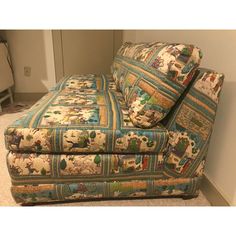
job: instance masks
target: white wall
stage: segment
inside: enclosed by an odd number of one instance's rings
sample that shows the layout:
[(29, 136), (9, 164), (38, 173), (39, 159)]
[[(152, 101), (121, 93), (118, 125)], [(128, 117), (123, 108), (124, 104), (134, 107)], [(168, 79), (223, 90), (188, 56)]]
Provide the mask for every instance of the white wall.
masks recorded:
[[(47, 92), (48, 88), (52, 87), (55, 83), (55, 77), (54, 58), (53, 53), (52, 32), (49, 30), (6, 30), (5, 33), (9, 46), (13, 65), (15, 81), (15, 92), (20, 93), (40, 93)], [(25, 65), (31, 67), (31, 76), (29, 77), (24, 76), (24, 69)]]
[(236, 205), (236, 62), (235, 58), (236, 52), (236, 31), (216, 31), (202, 30), (198, 31), (174, 30), (128, 30), (123, 32), (123, 41), (132, 41), (136, 42), (147, 41), (157, 41), (180, 42), (191, 43), (200, 47), (203, 52), (203, 59), (201, 65), (203, 67), (214, 69), (225, 74), (225, 80), (221, 96), (221, 100), (219, 105), (215, 124), (207, 159), (205, 174), (231, 205)]

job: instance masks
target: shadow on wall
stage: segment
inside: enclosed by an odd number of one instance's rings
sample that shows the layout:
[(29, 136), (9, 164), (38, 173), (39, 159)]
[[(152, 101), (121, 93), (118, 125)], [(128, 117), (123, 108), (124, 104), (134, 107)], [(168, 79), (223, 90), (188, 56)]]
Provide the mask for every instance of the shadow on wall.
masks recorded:
[(219, 105), (213, 130), (213, 133), (208, 153), (206, 164), (206, 176), (215, 184), (217, 188), (225, 198), (231, 205), (236, 205), (236, 182), (235, 184), (236, 176), (236, 172), (235, 168), (236, 164), (236, 142), (235, 144), (236, 136), (236, 123), (235, 119), (236, 113), (236, 82), (228, 81), (226, 77), (224, 83)]

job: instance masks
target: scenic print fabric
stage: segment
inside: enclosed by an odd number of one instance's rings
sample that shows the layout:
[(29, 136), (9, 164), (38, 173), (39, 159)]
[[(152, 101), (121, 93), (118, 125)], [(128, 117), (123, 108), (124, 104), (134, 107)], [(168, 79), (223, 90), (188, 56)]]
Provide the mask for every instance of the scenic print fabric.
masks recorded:
[(45, 183), (37, 184), (14, 185), (11, 189), (13, 197), (17, 203), (39, 203), (46, 202), (65, 201), (89, 199), (95, 199), (128, 198), (147, 197), (179, 196), (177, 195), (186, 196), (193, 196), (197, 194), (199, 190), (200, 178), (180, 178), (178, 179), (156, 180), (152, 179), (144, 180), (123, 180), (115, 181), (83, 182), (57, 183), (43, 184)]
[(72, 76), (64, 80), (39, 102), (31, 108), (29, 112), (19, 119), (6, 129), (5, 136), (6, 144), (8, 149), (14, 151), (25, 151), (41, 153), (112, 153), (157, 153), (162, 151), (166, 144), (168, 137), (168, 131), (161, 125), (157, 126), (152, 129), (141, 129), (134, 126), (129, 117), (128, 110), (123, 97), (121, 93), (114, 90), (114, 82), (109, 76), (99, 76), (89, 75), (87, 76)]
[(169, 134), (168, 148), (165, 154), (165, 171), (174, 177), (187, 176), (191, 177), (197, 171), (198, 175), (202, 175), (204, 168), (207, 151), (211, 135), (216, 114), (217, 107), (221, 90), (223, 85), (224, 75), (213, 71), (201, 69), (196, 79), (183, 100), (169, 120), (168, 124), (165, 126), (168, 130)]
[(112, 73), (117, 85), (117, 88), (122, 92), (129, 109), (129, 113), (131, 120), (135, 126), (143, 128), (149, 128), (154, 126), (167, 115), (170, 110), (191, 81), (193, 74), (199, 65), (202, 55), (200, 49), (192, 45), (180, 44), (173, 44), (157, 42), (151, 43), (124, 43), (117, 53), (112, 66)]
[[(206, 156), (224, 78), (223, 74), (204, 69), (197, 69), (193, 77), (186, 71), (186, 77), (180, 73), (176, 77), (172, 86), (167, 83), (171, 95), (175, 91), (175, 96), (171, 97), (173, 104), (172, 109), (164, 119), (154, 126), (142, 128), (136, 126), (131, 117), (128, 100), (142, 97), (143, 91), (136, 96), (129, 94), (126, 85), (133, 91), (144, 82), (129, 75), (129, 80), (119, 83), (109, 75), (75, 75), (64, 78), (53, 88), (24, 115), (7, 128), (5, 132), (6, 147), (9, 151), (7, 158), (7, 165), (12, 181), (12, 194), (17, 203), (31, 203), (103, 198), (147, 197), (160, 196), (197, 196), (204, 168)], [(125, 50), (121, 48), (115, 61), (121, 60), (119, 53), (131, 57), (133, 51)], [(189, 48), (193, 55), (201, 52), (196, 48)], [(165, 90), (157, 86), (155, 91)], [(185, 48), (175, 45), (180, 51)], [(166, 46), (158, 44), (160, 50)], [(121, 91), (116, 90), (118, 83)], [(122, 63), (127, 63), (125, 56)], [(149, 103), (148, 96), (144, 99)], [(179, 95), (184, 92), (180, 99)], [(144, 71), (150, 73), (149, 69)], [(139, 59), (144, 60), (140, 55)], [(156, 84), (155, 80), (151, 85)], [(142, 73), (142, 78), (146, 78)], [(173, 81), (169, 78), (169, 83)], [(163, 102), (167, 101), (164, 97)], [(193, 67), (195, 71), (196, 64)], [(153, 97), (152, 101), (156, 101)]]
[(83, 180), (84, 179), (107, 179), (111, 178), (113, 179), (121, 177), (131, 177), (135, 178), (136, 173), (140, 176), (156, 175), (160, 178), (164, 178), (162, 172), (164, 163), (163, 154), (123, 154), (66, 154), (47, 154), (25, 153), (20, 153), (10, 152), (7, 158), (7, 163), (10, 175), (15, 180), (26, 180), (32, 177), (39, 180), (50, 181), (50, 178), (59, 178)]

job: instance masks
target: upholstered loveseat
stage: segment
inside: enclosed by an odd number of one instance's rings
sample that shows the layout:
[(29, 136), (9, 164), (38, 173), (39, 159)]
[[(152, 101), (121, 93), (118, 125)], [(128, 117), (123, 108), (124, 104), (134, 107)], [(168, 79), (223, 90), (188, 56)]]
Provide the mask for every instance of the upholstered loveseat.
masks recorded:
[(12, 182), (12, 194), (17, 203), (33, 203), (84, 199), (171, 196), (179, 196), (185, 198), (197, 196), (204, 168), (206, 156), (223, 81), (223, 75), (211, 70), (198, 68), (202, 55), (200, 49), (192, 45), (153, 42), (136, 44), (125, 43), (119, 50), (113, 62), (110, 75), (74, 75), (65, 77), (25, 114), (6, 129), (5, 134), (6, 147), (9, 151), (7, 158), (7, 163)]

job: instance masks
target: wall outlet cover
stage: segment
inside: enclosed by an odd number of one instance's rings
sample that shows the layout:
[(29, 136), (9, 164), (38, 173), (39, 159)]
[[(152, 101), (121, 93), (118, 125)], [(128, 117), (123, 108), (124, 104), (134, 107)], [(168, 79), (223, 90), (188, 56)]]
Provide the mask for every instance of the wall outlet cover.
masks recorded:
[(27, 66), (25, 66), (24, 69), (24, 75), (28, 77), (32, 76), (31, 75), (31, 67)]

